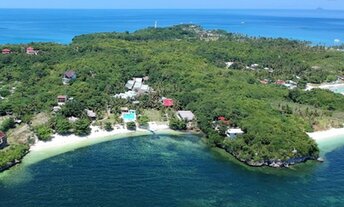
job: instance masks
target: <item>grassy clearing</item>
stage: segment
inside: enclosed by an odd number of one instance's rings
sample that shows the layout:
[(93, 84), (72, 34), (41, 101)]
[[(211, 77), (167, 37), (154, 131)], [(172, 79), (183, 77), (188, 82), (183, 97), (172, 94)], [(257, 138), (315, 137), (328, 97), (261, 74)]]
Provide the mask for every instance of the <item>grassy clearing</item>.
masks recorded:
[(152, 109), (147, 109), (145, 110), (144, 110), (142, 114), (148, 117), (150, 121), (161, 122), (163, 122), (164, 121), (161, 111), (156, 110)]

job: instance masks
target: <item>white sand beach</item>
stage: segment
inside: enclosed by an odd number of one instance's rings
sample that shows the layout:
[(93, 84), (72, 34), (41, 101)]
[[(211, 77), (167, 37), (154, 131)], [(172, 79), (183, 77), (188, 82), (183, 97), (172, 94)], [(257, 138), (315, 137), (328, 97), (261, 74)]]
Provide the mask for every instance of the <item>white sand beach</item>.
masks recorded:
[(344, 139), (344, 128), (334, 128), (324, 131), (315, 132), (309, 133), (308, 134), (311, 138), (318, 142), (321, 141), (326, 141), (327, 139), (336, 138), (340, 139), (340, 138)]
[(118, 127), (112, 131), (106, 131), (97, 126), (91, 126), (92, 131), (89, 136), (81, 137), (75, 135), (61, 136), (63, 135), (54, 134), (52, 140), (48, 142), (39, 141), (30, 147), (30, 152), (23, 160), (23, 164), (26, 165), (32, 164), (54, 156), (85, 147), (100, 143), (114, 140), (119, 139), (140, 136), (151, 135), (153, 131), (158, 134), (178, 134), (176, 131), (170, 130), (169, 126), (165, 123), (161, 123), (149, 122), (149, 129), (141, 129), (139, 128), (135, 131), (131, 131), (126, 129), (122, 127)]
[[(304, 90), (309, 91), (316, 88), (325, 89), (327, 89), (333, 91), (336, 89), (340, 88), (344, 88), (344, 83), (340, 82), (341, 83), (326, 83), (318, 85), (316, 84), (307, 84), (306, 89)], [(344, 95), (344, 93), (340, 93), (343, 95)]]
[(318, 145), (318, 146), (320, 149), (321, 156), (324, 156), (325, 154), (341, 147), (344, 146), (344, 128), (333, 128), (325, 131), (321, 131), (317, 132), (309, 133), (308, 134), (311, 138), (315, 140)]
[(133, 132), (126, 129), (117, 129), (109, 132), (101, 129), (99, 127), (93, 126), (91, 128), (92, 130), (89, 136), (81, 137), (71, 134), (73, 135), (64, 136), (56, 134), (53, 135), (53, 139), (52, 140), (47, 142), (39, 141), (32, 146), (31, 146), (30, 150), (31, 152), (40, 151), (53, 148), (57, 148), (84, 142), (88, 142), (92, 140), (118, 135), (125, 134), (133, 133)]

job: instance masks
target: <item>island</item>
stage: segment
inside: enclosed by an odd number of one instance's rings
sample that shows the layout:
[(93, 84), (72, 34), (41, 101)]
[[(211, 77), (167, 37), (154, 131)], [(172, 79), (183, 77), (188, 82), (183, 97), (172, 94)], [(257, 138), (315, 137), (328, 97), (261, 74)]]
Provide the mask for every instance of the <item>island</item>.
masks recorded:
[(344, 95), (324, 88), (316, 88), (306, 90), (308, 84), (318, 84), (343, 80), (344, 54), (339, 48), (319, 46), (294, 40), (250, 37), (219, 30), (208, 30), (196, 25), (179, 25), (165, 28), (147, 28), (132, 33), (126, 32), (99, 33), (76, 36), (69, 45), (50, 43), (38, 43), (11, 45), (2, 45), (2, 54), (0, 54), (0, 148), (0, 172), (20, 162), (37, 140), (48, 142), (54, 137), (74, 134), (81, 137), (98, 130), (123, 130), (150, 129), (158, 126), (157, 122), (166, 123), (172, 130), (191, 130), (203, 133), (210, 146), (222, 148), (242, 162), (252, 166), (287, 167), (291, 165), (319, 158), (319, 149), (315, 141), (308, 136), (309, 132), (343, 127), (344, 119)]

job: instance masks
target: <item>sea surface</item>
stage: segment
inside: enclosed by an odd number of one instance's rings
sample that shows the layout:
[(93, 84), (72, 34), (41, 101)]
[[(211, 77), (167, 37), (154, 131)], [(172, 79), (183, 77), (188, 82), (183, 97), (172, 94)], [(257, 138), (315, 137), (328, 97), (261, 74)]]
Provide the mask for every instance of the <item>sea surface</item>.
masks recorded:
[(315, 207), (340, 207), (344, 206), (344, 147), (326, 146), (325, 164), (310, 162), (295, 168), (282, 170), (259, 168), (251, 168), (243, 166), (221, 152), (215, 151), (209, 148), (197, 137), (191, 135), (173, 136), (163, 136), (144, 136), (133, 138), (126, 138), (75, 150), (28, 166), (19, 166), (9, 171), (7, 176), (0, 179), (0, 206), (42, 207), (75, 206), (91, 207), (98, 206), (105, 207), (109, 206), (124, 207), (212, 207), (271, 206), (288, 207), (292, 206)]
[(72, 38), (77, 35), (96, 32), (125, 31), (133, 31), (151, 26), (157, 21), (159, 27), (164, 27), (184, 23), (192, 23), (201, 25), (208, 29), (221, 29), (237, 33), (245, 34), (251, 36), (280, 37), (311, 41), (313, 44), (332, 45), (342, 44), (344, 40), (344, 11), (314, 10), (55, 10), (21, 9), (0, 9), (0, 44), (13, 43), (46, 42), (55, 42), (67, 44), (71, 42)]

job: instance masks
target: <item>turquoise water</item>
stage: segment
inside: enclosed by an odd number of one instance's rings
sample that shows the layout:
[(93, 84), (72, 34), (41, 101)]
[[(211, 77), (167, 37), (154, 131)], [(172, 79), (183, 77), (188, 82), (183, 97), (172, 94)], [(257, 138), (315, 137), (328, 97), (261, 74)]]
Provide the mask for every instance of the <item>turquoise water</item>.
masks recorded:
[(340, 87), (331, 88), (330, 90), (331, 90), (336, 93), (344, 93), (344, 86)]
[[(252, 36), (281, 37), (312, 41), (313, 43), (317, 43), (331, 45), (343, 43), (344, 39), (344, 11), (312, 10), (41, 10), (29, 9), (25, 10), (15, 9), (0, 9), (0, 44), (11, 43), (24, 43), (40, 41), (45, 42), (49, 42), (70, 43), (74, 36), (88, 33), (114, 31), (133, 31), (154, 25), (157, 20), (159, 26), (169, 26), (182, 23), (193, 23), (198, 24), (210, 29), (222, 29), (233, 32), (245, 34)], [(341, 40), (339, 43), (334, 42), (335, 38)]]
[(10, 176), (0, 179), (0, 206), (36, 206), (77, 206), (156, 207), (165, 206), (196, 207), (215, 206), (221, 207), (260, 206), (311, 206), (344, 206), (344, 148), (338, 148), (326, 154), (326, 162), (322, 164), (316, 163), (308, 163), (295, 169), (279, 170), (248, 168), (228, 160), (224, 155), (210, 149), (196, 137), (189, 135), (185, 135), (181, 137), (171, 136), (147, 136), (113, 141), (69, 152), (26, 167), (19, 167), (10, 172)]
[(131, 122), (136, 121), (136, 112), (132, 111), (128, 111), (130, 112), (123, 114), (123, 120), (126, 122)]

